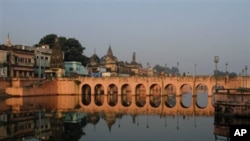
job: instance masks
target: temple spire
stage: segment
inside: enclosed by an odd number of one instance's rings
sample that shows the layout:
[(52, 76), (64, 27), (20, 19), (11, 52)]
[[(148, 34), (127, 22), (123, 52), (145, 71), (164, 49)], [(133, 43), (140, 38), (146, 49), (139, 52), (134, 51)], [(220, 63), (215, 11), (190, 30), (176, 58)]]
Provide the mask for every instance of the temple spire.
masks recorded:
[(109, 47), (107, 52), (107, 56), (113, 56), (112, 49), (111, 50), (111, 45), (109, 43)]
[(5, 43), (6, 46), (12, 46), (10, 39), (9, 32), (6, 40)]

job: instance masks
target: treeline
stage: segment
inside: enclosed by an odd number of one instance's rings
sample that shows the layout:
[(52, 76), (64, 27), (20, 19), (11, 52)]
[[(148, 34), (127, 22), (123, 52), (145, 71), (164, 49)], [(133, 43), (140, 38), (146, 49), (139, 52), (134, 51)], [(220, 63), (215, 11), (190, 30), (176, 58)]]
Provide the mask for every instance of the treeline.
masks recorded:
[(62, 48), (62, 49), (64, 52), (64, 61), (76, 61), (80, 62), (85, 66), (86, 66), (89, 58), (82, 54), (85, 49), (77, 39), (73, 38), (68, 38), (61, 36), (59, 37), (58, 35), (54, 34), (48, 34), (40, 39), (39, 43), (34, 46), (37, 47), (43, 45), (49, 45), (50, 48), (53, 48), (55, 45), (55, 39), (57, 38), (59, 39), (59, 43)]
[[(171, 67), (171, 68), (159, 65), (159, 64), (155, 65), (153, 68), (158, 74), (165, 73), (169, 75), (180, 75), (179, 69), (176, 67)], [(213, 74), (219, 76), (217, 77), (224, 76), (230, 76), (228, 77), (232, 78), (237, 76), (237, 73), (233, 72), (226, 72), (218, 70), (216, 70), (218, 71), (214, 70)], [(185, 76), (186, 74), (184, 71), (182, 75)]]

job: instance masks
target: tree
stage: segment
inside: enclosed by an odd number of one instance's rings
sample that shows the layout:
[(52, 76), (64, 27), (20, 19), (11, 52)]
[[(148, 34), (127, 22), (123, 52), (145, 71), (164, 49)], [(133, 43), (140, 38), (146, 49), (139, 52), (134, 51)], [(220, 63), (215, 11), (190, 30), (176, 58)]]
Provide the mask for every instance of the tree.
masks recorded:
[(161, 66), (158, 64), (156, 65), (155, 65), (153, 69), (157, 71), (159, 73), (160, 73), (164, 72), (168, 74), (172, 74), (179, 75), (179, 69), (176, 67), (169, 68), (167, 67)]
[(226, 72), (218, 70), (216, 70), (218, 71), (214, 70), (214, 75), (217, 76), (215, 75), (220, 76), (229, 76), (229, 78), (232, 78), (237, 77), (237, 73), (233, 72), (228, 73), (230, 72)]
[(76, 61), (80, 62), (84, 65), (86, 66), (88, 59), (89, 58), (85, 56), (84, 57), (83, 52), (85, 49), (77, 39), (73, 38), (68, 38), (68, 39), (65, 37), (59, 37), (55, 34), (49, 34), (40, 39), (39, 43), (36, 45), (34, 46), (48, 45), (49, 45), (50, 48), (53, 48), (55, 44), (55, 39), (58, 38), (59, 40), (59, 44), (60, 44), (62, 49), (64, 52), (64, 61)]

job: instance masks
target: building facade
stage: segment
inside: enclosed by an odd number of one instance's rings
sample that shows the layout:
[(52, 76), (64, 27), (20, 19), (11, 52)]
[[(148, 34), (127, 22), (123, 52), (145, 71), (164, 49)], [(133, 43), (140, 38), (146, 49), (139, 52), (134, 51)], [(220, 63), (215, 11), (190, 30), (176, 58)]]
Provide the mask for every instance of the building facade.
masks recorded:
[(50, 64), (52, 51), (49, 47), (48, 45), (44, 45), (40, 47), (35, 47), (34, 49), (36, 61), (35, 66), (35, 76), (38, 77), (45, 77), (45, 70), (50, 68)]
[(110, 44), (108, 48), (107, 54), (100, 59), (95, 52), (90, 58), (90, 60), (88, 64), (89, 74), (92, 76), (99, 77), (104, 76), (127, 76), (140, 75), (140, 70), (142, 69), (142, 65), (141, 64), (136, 62), (136, 58), (135, 53), (133, 53), (132, 62), (130, 63), (122, 61), (118, 61), (117, 57), (113, 55), (113, 52)]
[(25, 46), (21, 45), (12, 45), (11, 42), (9, 35), (8, 36), (5, 43), (6, 44), (0, 45), (0, 76), (5, 77), (34, 77), (34, 68), (35, 62), (34, 51), (32, 47)]
[(66, 61), (65, 63), (64, 61), (65, 69), (65, 76), (68, 77), (81, 75), (83, 76), (87, 76), (88, 74), (88, 70), (80, 63), (82, 62), (72, 61)]

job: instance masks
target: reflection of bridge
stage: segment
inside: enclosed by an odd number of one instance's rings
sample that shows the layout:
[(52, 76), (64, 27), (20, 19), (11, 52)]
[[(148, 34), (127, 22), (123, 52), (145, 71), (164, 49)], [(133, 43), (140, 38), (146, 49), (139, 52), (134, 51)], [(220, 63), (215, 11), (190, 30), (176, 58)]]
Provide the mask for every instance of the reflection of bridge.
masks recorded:
[(163, 96), (157, 101), (152, 100), (153, 98), (149, 96), (144, 97), (145, 99), (144, 105), (138, 105), (139, 99), (135, 97), (137, 96), (132, 97), (131, 101), (128, 101), (129, 105), (124, 104), (124, 100), (120, 94), (117, 98), (117, 104), (113, 105), (111, 101), (115, 99), (109, 96), (100, 95), (97, 97), (93, 95), (88, 99), (91, 99), (91, 103), (90, 101), (87, 106), (83, 103), (87, 101), (81, 101), (83, 102), (81, 105), (81, 110), (89, 113), (100, 112), (110, 113), (110, 112), (119, 114), (119, 113), (135, 115), (139, 114), (143, 114), (170, 115), (194, 115), (209, 116), (214, 114), (214, 108), (212, 102), (212, 97), (207, 97), (207, 103), (202, 107), (199, 106), (197, 99), (197, 97), (192, 97), (191, 103), (187, 107), (183, 105), (182, 96), (175, 97), (171, 100), (175, 101), (170, 107), (169, 103), (171, 103), (171, 101), (168, 96)]

